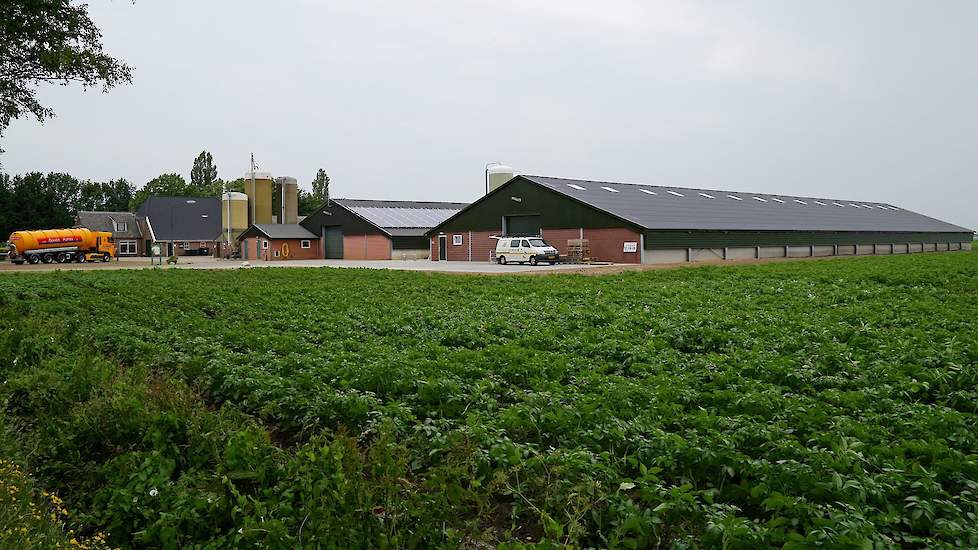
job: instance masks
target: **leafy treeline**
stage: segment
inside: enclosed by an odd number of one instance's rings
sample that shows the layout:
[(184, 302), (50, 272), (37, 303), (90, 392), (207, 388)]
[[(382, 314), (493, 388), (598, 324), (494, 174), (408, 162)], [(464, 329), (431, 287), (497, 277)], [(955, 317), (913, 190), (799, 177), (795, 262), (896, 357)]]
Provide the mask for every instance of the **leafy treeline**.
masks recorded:
[(133, 187), (128, 181), (121, 179), (104, 182), (77, 179), (67, 174), (54, 173), (44, 174), (35, 172), (11, 177), (0, 172), (0, 239), (5, 239), (14, 230), (70, 227), (74, 224), (75, 214), (80, 210), (127, 211), (133, 195)]
[[(74, 222), (76, 213), (80, 210), (115, 211), (136, 211), (149, 195), (169, 196), (220, 197), (225, 190), (244, 192), (245, 180), (240, 178), (226, 182), (218, 177), (218, 169), (210, 153), (203, 150), (194, 161), (189, 182), (180, 174), (168, 173), (155, 177), (137, 191), (125, 178), (103, 182), (78, 179), (68, 174), (52, 173), (46, 175), (36, 172), (13, 176), (0, 172), (0, 239), (5, 239), (13, 230), (40, 229), (70, 227)], [(299, 215), (309, 215), (323, 202), (328, 191), (329, 178), (321, 168), (312, 183), (315, 191), (311, 193), (299, 188)]]
[[(113, 546), (180, 548), (555, 548), (977, 548), (978, 537), (978, 253), (946, 253), (621, 274), (611, 276), (465, 277), (398, 272), (318, 269), (73, 272), (0, 277), (0, 423), (16, 434), (31, 475), (59, 494), (84, 533), (105, 529)], [(120, 288), (139, 288), (122, 299), (106, 299)]]

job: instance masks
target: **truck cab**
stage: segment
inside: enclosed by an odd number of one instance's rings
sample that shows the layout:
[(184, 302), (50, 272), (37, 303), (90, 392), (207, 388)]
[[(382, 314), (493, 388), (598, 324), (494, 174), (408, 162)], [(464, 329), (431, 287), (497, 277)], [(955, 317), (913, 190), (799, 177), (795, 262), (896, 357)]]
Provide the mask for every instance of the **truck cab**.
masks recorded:
[(549, 245), (540, 236), (530, 236), (526, 237), (498, 237), (496, 251), (496, 259), (497, 263), (504, 265), (510, 262), (515, 262), (522, 264), (528, 262), (532, 265), (536, 265), (540, 262), (548, 262), (551, 266), (559, 262), (559, 254), (556, 248)]

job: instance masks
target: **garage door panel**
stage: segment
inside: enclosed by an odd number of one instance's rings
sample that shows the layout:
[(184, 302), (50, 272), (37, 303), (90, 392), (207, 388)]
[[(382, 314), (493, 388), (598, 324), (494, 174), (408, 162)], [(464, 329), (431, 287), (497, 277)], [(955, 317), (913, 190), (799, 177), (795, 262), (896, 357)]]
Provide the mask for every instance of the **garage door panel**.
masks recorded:
[(541, 215), (520, 215), (516, 216), (505, 216), (507, 235), (514, 236), (535, 236), (540, 235), (541, 227)]

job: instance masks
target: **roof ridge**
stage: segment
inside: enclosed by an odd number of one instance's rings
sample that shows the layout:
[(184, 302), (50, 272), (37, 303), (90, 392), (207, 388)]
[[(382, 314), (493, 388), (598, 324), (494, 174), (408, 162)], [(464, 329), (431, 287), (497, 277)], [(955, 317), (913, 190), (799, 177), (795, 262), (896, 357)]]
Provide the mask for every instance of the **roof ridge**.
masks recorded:
[(597, 180), (589, 180), (548, 176), (521, 174), (521, 176), (531, 179), (535, 178), (580, 183), (614, 185), (624, 185), (642, 187), (651, 187), (663, 189), (685, 190), (695, 192), (706, 192), (747, 195), (766, 197), (774, 197), (792, 199), (804, 199), (811, 200), (849, 202), (857, 203), (876, 204), (887, 206), (895, 206), (891, 203), (872, 200), (830, 198), (807, 195), (793, 195), (763, 192), (741, 191), (725, 189), (715, 189), (653, 184), (626, 182), (616, 182)]

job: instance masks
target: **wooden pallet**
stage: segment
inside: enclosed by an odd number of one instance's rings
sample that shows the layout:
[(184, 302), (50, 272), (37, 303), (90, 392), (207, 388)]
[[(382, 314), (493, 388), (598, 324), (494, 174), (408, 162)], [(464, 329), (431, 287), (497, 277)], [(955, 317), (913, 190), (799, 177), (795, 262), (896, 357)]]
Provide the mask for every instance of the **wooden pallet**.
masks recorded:
[(566, 263), (570, 263), (574, 264), (581, 263), (591, 263), (595, 260), (591, 256), (589, 242), (587, 239), (568, 239), (567, 244), (567, 254), (565, 255)]

